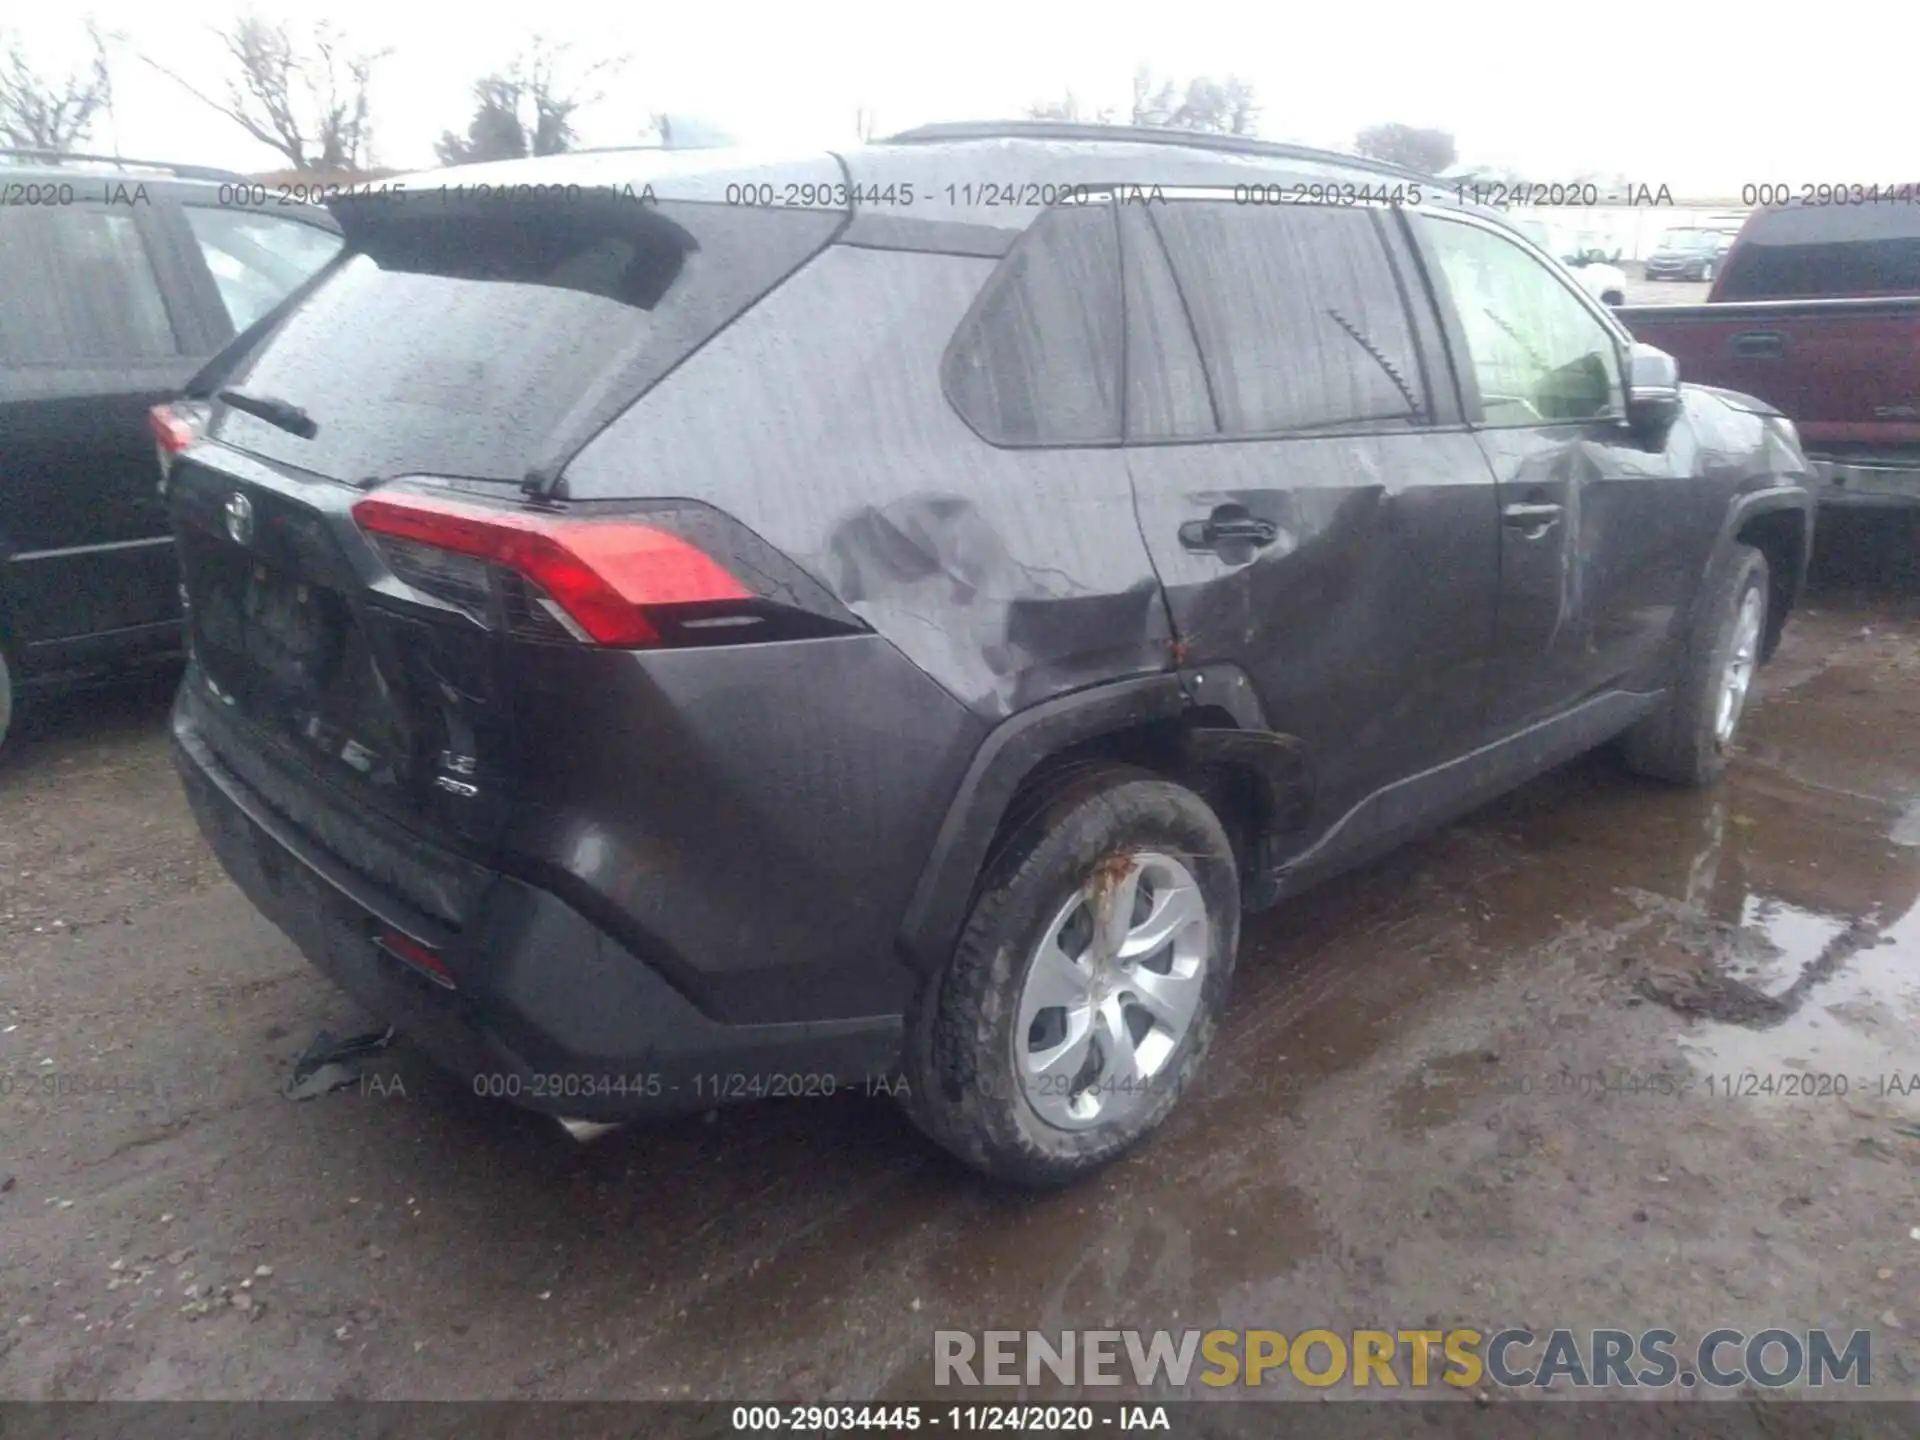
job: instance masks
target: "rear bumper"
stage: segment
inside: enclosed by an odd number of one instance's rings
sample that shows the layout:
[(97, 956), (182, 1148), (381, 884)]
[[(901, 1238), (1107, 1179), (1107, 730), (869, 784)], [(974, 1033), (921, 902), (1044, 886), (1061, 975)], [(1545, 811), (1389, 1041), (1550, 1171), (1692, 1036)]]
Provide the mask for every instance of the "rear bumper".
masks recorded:
[[(488, 875), (471, 917), (457, 932), (399, 900), (280, 815), (219, 759), (194, 720), (195, 701), (185, 691), (173, 717), (173, 757), (200, 828), (234, 882), (335, 984), (477, 1090), (547, 1113), (585, 1119), (616, 1120), (708, 1108), (722, 1100), (829, 1093), (891, 1070), (899, 1061), (900, 1017), (731, 1025), (707, 1017), (651, 968), (557, 897), (502, 875)], [(447, 989), (375, 942), (394, 933), (436, 949), (455, 983)]]
[(1865, 464), (1812, 459), (1816, 498), (1822, 506), (1850, 508), (1904, 508), (1920, 505), (1920, 458), (1909, 464)]

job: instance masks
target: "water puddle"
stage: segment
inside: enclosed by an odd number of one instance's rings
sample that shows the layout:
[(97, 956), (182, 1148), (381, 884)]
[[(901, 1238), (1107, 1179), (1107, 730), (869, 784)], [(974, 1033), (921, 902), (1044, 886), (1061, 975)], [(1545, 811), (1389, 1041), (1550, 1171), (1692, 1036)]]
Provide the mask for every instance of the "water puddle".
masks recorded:
[(1705, 1023), (1680, 1039), (1680, 1049), (1706, 1082), (1709, 1094), (1811, 1102), (1839, 1096), (1870, 1115), (1920, 1116), (1920, 910), (1916, 904), (1883, 929), (1871, 921), (1857, 923), (1756, 899), (1756, 907), (1773, 909), (1765, 934), (1775, 951), (1749, 980), (1739, 980), (1729, 966), (1729, 980), (1749, 986), (1771, 1004), (1732, 1023)]
[[(1892, 1115), (1903, 1125), (1920, 1112), (1920, 801), (1914, 801), (1915, 760), (1900, 728), (1864, 745), (1843, 726), (1815, 727), (1789, 706), (1761, 711), (1756, 762), (1738, 765), (1721, 801), (1725, 822), (1706, 825), (1686, 890), (1634, 897), (1648, 923), (1632, 944), (1628, 978), (1638, 992), (1691, 1018), (1678, 1046), (1709, 1093), (1811, 1105), (1842, 1100), (1864, 1115)], [(1830, 688), (1848, 677), (1825, 677)]]

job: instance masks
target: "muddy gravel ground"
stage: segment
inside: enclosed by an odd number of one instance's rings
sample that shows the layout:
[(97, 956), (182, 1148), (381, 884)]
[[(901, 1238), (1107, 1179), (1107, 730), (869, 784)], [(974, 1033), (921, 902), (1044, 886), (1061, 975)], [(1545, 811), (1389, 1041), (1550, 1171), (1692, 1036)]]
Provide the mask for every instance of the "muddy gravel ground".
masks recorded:
[[(867, 1398), (928, 1393), (934, 1328), (1500, 1326), (1871, 1329), (1877, 1394), (1920, 1395), (1920, 1092), (1920, 938), (1920, 591), (1910, 530), (1829, 525), (1817, 585), (1772, 666), (1727, 785), (1690, 794), (1635, 780), (1604, 754), (1573, 764), (1420, 844), (1249, 922), (1233, 1000), (1205, 1079), (1155, 1141), (1081, 1188), (1040, 1198), (998, 1192), (928, 1148), (883, 1098), (784, 1101), (620, 1133), (582, 1149), (548, 1123), (466, 1093), (401, 1046), (370, 1063), (355, 1086), (300, 1104), (280, 1094), (290, 1063), (315, 1032), (367, 1025), (225, 881), (189, 822), (162, 745), (166, 683), (90, 694), (41, 713), (0, 772), (0, 1165), (0, 1397)], [(1731, 1094), (1715, 1077), (1847, 1076), (1846, 1095)]]

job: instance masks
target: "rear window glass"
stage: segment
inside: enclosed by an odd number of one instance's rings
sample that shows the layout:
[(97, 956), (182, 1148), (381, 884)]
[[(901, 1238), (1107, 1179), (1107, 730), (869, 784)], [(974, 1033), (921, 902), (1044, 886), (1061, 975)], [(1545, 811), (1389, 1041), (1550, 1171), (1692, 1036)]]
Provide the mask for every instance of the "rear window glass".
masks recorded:
[(412, 472), (517, 482), (535, 467), (563, 459), (677, 363), (827, 243), (842, 216), (833, 213), (677, 202), (481, 203), (465, 207), (409, 200), (368, 201), (365, 212), (345, 214), (351, 252), (222, 385), (304, 409), (316, 429), (307, 440), (232, 408), (222, 413), (219, 435), (236, 446), (331, 476), (357, 481)]
[(1789, 207), (1758, 212), (1725, 262), (1725, 269), (1713, 296), (1717, 301), (1887, 295), (1920, 295), (1920, 206), (1890, 204), (1854, 206)]
[(57, 207), (0, 205), (0, 364), (80, 367), (162, 361), (179, 354), (168, 312), (133, 211), (90, 205)]
[(182, 208), (236, 332), (245, 330), (335, 255), (342, 245), (339, 235), (300, 220), (256, 212), (189, 205)]

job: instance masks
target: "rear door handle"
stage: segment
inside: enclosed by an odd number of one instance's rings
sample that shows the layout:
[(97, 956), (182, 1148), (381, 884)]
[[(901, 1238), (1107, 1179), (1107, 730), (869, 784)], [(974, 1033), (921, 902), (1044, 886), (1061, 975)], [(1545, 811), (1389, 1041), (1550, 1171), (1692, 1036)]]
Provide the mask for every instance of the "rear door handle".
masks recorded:
[(1207, 519), (1188, 521), (1179, 526), (1179, 539), (1184, 548), (1194, 551), (1213, 551), (1232, 546), (1265, 547), (1278, 538), (1278, 526), (1272, 522), (1250, 514), (1241, 507), (1228, 505), (1217, 508)]
[(1515, 503), (1505, 506), (1502, 512), (1503, 524), (1508, 528), (1525, 532), (1524, 538), (1538, 538), (1546, 534), (1560, 519), (1563, 507), (1556, 503)]
[(1778, 358), (1786, 353), (1786, 337), (1782, 332), (1759, 331), (1740, 332), (1731, 337), (1729, 345), (1733, 355), (1744, 358)]

